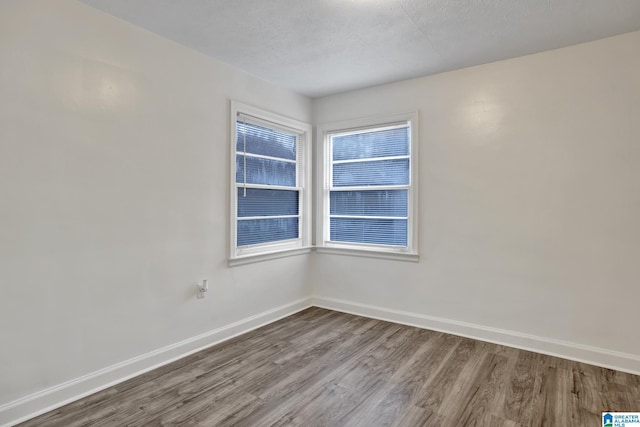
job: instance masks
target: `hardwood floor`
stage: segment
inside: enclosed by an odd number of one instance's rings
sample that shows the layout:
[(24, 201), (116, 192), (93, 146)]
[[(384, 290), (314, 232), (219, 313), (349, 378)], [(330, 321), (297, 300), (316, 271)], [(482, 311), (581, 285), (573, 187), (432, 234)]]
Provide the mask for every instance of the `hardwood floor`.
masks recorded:
[(26, 422), (21, 426), (153, 426), (157, 425), (248, 426), (588, 426), (601, 426), (601, 411), (640, 411), (640, 377), (602, 368), (470, 339), (311, 307), (297, 314), (140, 376)]

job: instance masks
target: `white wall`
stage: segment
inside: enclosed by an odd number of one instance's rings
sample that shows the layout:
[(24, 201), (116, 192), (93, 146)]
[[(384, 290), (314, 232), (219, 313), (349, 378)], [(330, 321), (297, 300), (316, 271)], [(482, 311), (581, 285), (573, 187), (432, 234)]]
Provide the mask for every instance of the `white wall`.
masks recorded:
[[(127, 371), (99, 371), (169, 346), (173, 349), (129, 363), (133, 370), (301, 306), (311, 293), (309, 278), (320, 301), (344, 307), (407, 311), (416, 315), (497, 328), (640, 356), (637, 337), (640, 264), (640, 167), (640, 32), (522, 58), (315, 100), (311, 100), (271, 85), (71, 0), (8, 0), (0, 8), (0, 424), (59, 403)], [(227, 268), (228, 101), (232, 98), (301, 120), (317, 123), (420, 109), (420, 198), (421, 260), (418, 264), (319, 254)], [(206, 300), (195, 300), (195, 281), (208, 277), (212, 288)]]
[[(497, 63), (322, 98), (314, 101), (314, 124), (420, 109), (420, 260), (417, 264), (316, 253), (312, 262), (313, 291), (323, 305), (432, 325), (536, 348), (545, 343), (527, 341), (531, 334), (545, 341), (568, 341), (551, 347), (547, 351), (573, 351), (582, 346), (597, 347), (588, 358), (602, 350), (629, 353), (625, 355), (604, 355), (600, 363), (622, 356), (628, 369), (640, 370), (640, 343), (638, 339), (640, 279), (640, 31), (617, 37)], [(486, 327), (516, 332), (497, 335)], [(389, 310), (410, 312), (400, 315)]]
[[(276, 87), (72, 0), (9, 0), (0, 6), (0, 407), (13, 400), (248, 317), (309, 297), (311, 291), (305, 279), (310, 256), (306, 255), (228, 269), (227, 265), (229, 102), (231, 98), (306, 122), (311, 119), (311, 100)], [(208, 277), (211, 289), (204, 300), (195, 299), (195, 282)]]

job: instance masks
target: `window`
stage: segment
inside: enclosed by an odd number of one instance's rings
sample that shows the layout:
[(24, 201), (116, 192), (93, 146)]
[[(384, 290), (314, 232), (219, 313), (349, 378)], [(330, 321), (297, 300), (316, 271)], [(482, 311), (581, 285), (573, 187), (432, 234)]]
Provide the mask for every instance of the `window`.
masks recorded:
[(417, 260), (417, 193), (416, 189), (417, 175), (417, 113), (376, 119), (369, 119), (321, 126), (318, 132), (318, 140), (323, 142), (319, 148), (319, 156), (322, 160), (319, 170), (323, 171), (321, 182), (319, 210), (322, 220), (318, 222), (318, 234), (323, 240), (316, 243), (320, 251), (348, 253)]
[(310, 181), (308, 165), (310, 126), (306, 124), (232, 101), (231, 143), (232, 161), (231, 215), (232, 221), (230, 264), (235, 264), (244, 259), (260, 260), (260, 256), (275, 257), (284, 253), (309, 247), (310, 221), (310, 196), (307, 188)]

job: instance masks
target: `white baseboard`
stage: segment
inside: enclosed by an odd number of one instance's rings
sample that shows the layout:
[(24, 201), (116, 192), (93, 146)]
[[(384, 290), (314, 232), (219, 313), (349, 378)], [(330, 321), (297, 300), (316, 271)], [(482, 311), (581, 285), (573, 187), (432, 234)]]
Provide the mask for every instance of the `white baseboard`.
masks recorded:
[(452, 320), (325, 297), (314, 297), (300, 300), (250, 317), (111, 366), (19, 399), (0, 406), (0, 427), (6, 427), (14, 425), (149, 371), (285, 317), (312, 306), (443, 332), (550, 355), (640, 375), (640, 356), (579, 344)]
[(414, 313), (330, 298), (320, 297), (313, 297), (313, 305), (318, 307), (417, 327), (456, 335), (535, 352), (563, 358), (625, 372), (640, 376), (640, 356), (564, 341), (463, 322)]
[(81, 398), (97, 392), (134, 377), (232, 338), (273, 322), (307, 308), (311, 306), (311, 298), (305, 298), (295, 302), (275, 308), (159, 349), (133, 358), (38, 392), (0, 406), (0, 426), (5, 427), (17, 424)]

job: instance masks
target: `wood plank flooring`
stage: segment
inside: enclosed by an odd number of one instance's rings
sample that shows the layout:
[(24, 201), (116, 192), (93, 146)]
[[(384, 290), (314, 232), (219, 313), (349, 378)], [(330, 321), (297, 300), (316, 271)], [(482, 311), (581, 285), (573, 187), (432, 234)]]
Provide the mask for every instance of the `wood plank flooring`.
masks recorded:
[(31, 426), (295, 426), (601, 426), (601, 411), (640, 411), (640, 377), (589, 365), (446, 334), (315, 308), (311, 308), (287, 318), (150, 372), (21, 424)]

